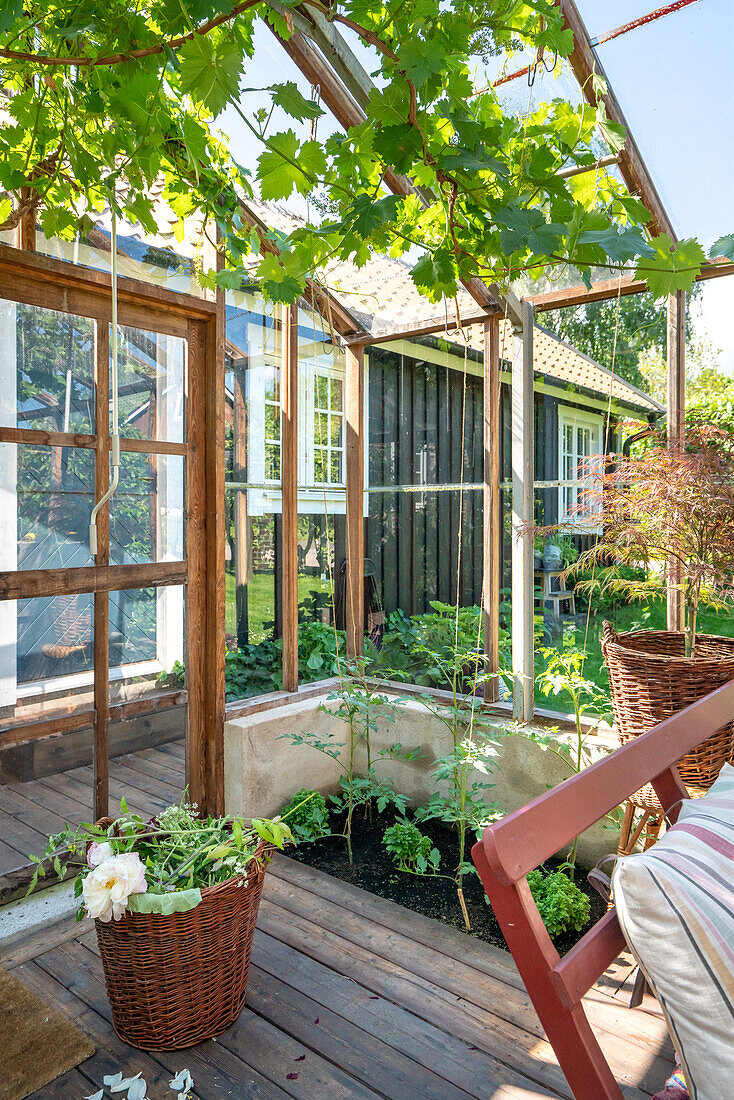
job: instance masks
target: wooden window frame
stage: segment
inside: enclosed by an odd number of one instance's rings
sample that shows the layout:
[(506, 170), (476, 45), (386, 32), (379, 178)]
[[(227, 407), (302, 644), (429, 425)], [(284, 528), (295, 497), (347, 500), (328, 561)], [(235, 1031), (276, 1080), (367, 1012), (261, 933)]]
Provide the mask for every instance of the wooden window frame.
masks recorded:
[[(85, 592), (94, 594), (94, 706), (67, 706), (33, 720), (5, 720), (0, 726), (0, 743), (15, 743), (50, 732), (94, 725), (95, 812), (99, 817), (108, 810), (108, 729), (110, 720), (188, 702), (186, 774), (190, 797), (206, 812), (223, 813), (224, 613), (223, 501), (224, 497), (224, 302), (212, 302), (126, 277), (118, 286), (118, 324), (186, 339), (188, 348), (186, 442), (122, 439), (122, 451), (182, 455), (187, 459), (185, 475), (186, 561), (114, 566), (108, 563), (108, 523), (106, 509), (99, 520), (99, 553), (92, 567), (0, 572), (0, 600)], [(0, 299), (89, 318), (95, 323), (96, 435), (90, 436), (16, 428), (0, 428), (0, 441), (89, 448), (95, 451), (95, 496), (105, 489), (108, 472), (109, 435), (99, 427), (108, 423), (107, 365), (109, 356), (108, 327), (113, 309), (110, 277), (102, 272), (0, 244)], [(187, 587), (186, 642), (188, 680), (186, 692), (170, 692), (161, 697), (109, 706), (108, 592), (128, 588), (180, 585)]]

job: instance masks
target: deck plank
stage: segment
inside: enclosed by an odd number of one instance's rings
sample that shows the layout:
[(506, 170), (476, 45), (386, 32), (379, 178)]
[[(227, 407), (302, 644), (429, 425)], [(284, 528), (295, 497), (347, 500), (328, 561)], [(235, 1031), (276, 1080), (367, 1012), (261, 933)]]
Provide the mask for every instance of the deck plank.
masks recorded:
[[(419, 930), (413, 939), (410, 934), (415, 914), (407, 911), (401, 931), (385, 927), (372, 920), (365, 929), (363, 916), (354, 914), (335, 902), (307, 892), (302, 885), (297, 889), (277, 876), (277, 871), (267, 880), (266, 902), (314, 923), (325, 933), (337, 928), (340, 938), (353, 948), (367, 949), (377, 958), (396, 963), (411, 975), (441, 989), (446, 1000), (461, 997), (468, 1011), (481, 1019), (488, 1013), (493, 1014), (495, 1024), (502, 1019), (509, 1028), (522, 1027), (527, 1035), (513, 1033), (508, 1045), (510, 1057), (540, 1041), (545, 1044), (546, 1056), (552, 1059), (552, 1052), (544, 1039), (540, 1023), (521, 983), (512, 984), (493, 967), (491, 950), (482, 969), (462, 962), (463, 939), (473, 946), (475, 955), (486, 946), (442, 925), (435, 931), (438, 939), (447, 931), (458, 941), (454, 953), (446, 954), (435, 948), (432, 936), (426, 944), (425, 917), (418, 923)], [(664, 1027), (647, 1015), (629, 1017), (629, 1010), (603, 997), (589, 1005), (592, 1025), (614, 1068), (621, 1075), (635, 1075), (640, 1085), (654, 1093), (661, 1074), (664, 1079), (672, 1060), (668, 1051), (661, 1050), (665, 1036)], [(366, 895), (365, 904), (372, 905), (371, 895)], [(350, 900), (357, 888), (351, 887)]]
[[(268, 874), (254, 944), (247, 1003), (236, 1024), (218, 1039), (179, 1053), (134, 1051), (114, 1034), (94, 930), (88, 921), (78, 927), (66, 919), (4, 945), (0, 962), (90, 1035), (98, 1050), (87, 1062), (36, 1094), (32, 1100), (75, 1099), (101, 1088), (103, 1075), (121, 1070), (146, 1076), (152, 1095), (164, 1095), (169, 1077), (185, 1065), (190, 1068), (200, 1100), (230, 1097), (261, 1100), (573, 1100), (508, 953), (279, 855)], [(594, 991), (589, 1000), (589, 1016), (619, 1076), (626, 1100), (646, 1100), (662, 1086), (670, 1067), (670, 1049), (662, 1022), (651, 1012), (629, 1011), (610, 996), (611, 980)], [(166, 777), (145, 769), (146, 759), (137, 755), (122, 767), (170, 786)], [(176, 767), (183, 771), (181, 755), (168, 753), (163, 757)], [(66, 774), (72, 783), (84, 777)]]

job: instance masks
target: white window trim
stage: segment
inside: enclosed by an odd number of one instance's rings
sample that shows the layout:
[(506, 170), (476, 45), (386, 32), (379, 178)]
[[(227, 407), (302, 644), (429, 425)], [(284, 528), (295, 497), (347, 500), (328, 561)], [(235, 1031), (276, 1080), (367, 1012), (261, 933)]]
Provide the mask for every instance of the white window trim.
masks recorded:
[[(604, 419), (602, 415), (571, 408), (567, 406), (559, 405), (558, 414), (558, 478), (562, 483), (570, 479), (566, 478), (564, 439), (566, 427), (571, 426), (575, 429), (580, 427), (592, 429), (593, 434), (590, 455), (601, 454), (603, 450), (603, 435)], [(559, 523), (573, 522), (573, 517), (569, 516), (565, 506), (566, 487), (562, 485), (558, 490), (558, 515)], [(601, 531), (601, 524), (585, 524), (577, 523), (580, 532), (591, 534)], [(589, 479), (578, 477), (573, 480), (579, 485), (588, 483)]]

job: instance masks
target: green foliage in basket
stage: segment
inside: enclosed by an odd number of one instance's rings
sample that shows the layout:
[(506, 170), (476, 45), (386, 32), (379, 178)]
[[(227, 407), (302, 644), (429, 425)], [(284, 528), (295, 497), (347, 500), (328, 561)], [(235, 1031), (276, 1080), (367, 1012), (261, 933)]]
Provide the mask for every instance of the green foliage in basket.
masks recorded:
[(527, 877), (529, 887), (549, 935), (554, 938), (570, 930), (578, 932), (588, 923), (590, 916), (590, 900), (562, 868), (548, 874), (541, 867), (530, 872)]
[(433, 845), (431, 840), (413, 823), (402, 819), (384, 831), (383, 844), (392, 857), (398, 868), (403, 871), (420, 874), (435, 873), (440, 863), (440, 853)]
[(315, 790), (301, 789), (281, 808), (280, 818), (286, 818), (294, 836), (297, 841), (311, 842), (324, 837), (331, 835), (328, 807), (324, 796)]
[(148, 821), (129, 811), (126, 801), (121, 799), (119, 817), (106, 827), (90, 823), (70, 826), (51, 836), (42, 857), (31, 856), (36, 868), (28, 893), (34, 889), (39, 878), (45, 875), (43, 860), (49, 860), (61, 880), (76, 867), (75, 896), (83, 899), (77, 918), (87, 915), (106, 921), (121, 918), (138, 895), (169, 895), (193, 892), (188, 907), (200, 900), (199, 890), (246, 875), (260, 840), (282, 849), (293, 837), (290, 826), (280, 818), (272, 820), (254, 819), (248, 824), (238, 817), (200, 818), (197, 805), (186, 802), (185, 795), (180, 804), (169, 807)]

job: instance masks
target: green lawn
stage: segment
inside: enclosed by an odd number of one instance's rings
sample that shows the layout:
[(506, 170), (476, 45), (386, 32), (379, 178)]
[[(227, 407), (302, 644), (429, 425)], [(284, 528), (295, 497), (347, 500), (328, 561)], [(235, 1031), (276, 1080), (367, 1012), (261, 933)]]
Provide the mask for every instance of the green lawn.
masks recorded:
[[(588, 633), (585, 620), (578, 616), (578, 621), (562, 620), (562, 636), (547, 640), (544, 644), (547, 648), (585, 649), (586, 657), (584, 668), (585, 677), (609, 692), (609, 682), (601, 651), (601, 638), (604, 619), (609, 619), (618, 632), (646, 629), (666, 630), (666, 606), (664, 600), (644, 604), (623, 605), (605, 614), (595, 612), (593, 606), (588, 621)], [(730, 612), (703, 611), (699, 613), (698, 632), (734, 637), (734, 614)], [(547, 698), (538, 694), (536, 705), (554, 710), (565, 711), (572, 709), (570, 697), (565, 693)], [(536, 654), (536, 671), (543, 667), (542, 655)]]
[[(274, 581), (272, 573), (256, 573), (248, 586), (249, 640), (255, 643), (272, 636), (272, 627), (264, 625), (274, 621)], [(236, 634), (235, 591), (235, 579), (232, 573), (226, 572), (226, 599), (225, 622), (226, 634)], [(324, 581), (318, 576), (301, 576), (298, 579), (299, 604), (314, 593), (329, 593), (331, 589), (329, 581)]]

